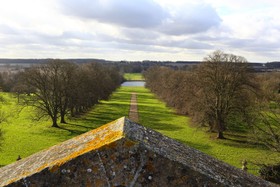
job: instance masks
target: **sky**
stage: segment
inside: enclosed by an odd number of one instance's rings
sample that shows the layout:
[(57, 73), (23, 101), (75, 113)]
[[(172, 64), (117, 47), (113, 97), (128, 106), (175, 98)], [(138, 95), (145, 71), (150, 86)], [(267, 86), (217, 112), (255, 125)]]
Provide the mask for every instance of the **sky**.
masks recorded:
[(263, 62), (280, 61), (280, 1), (274, 0), (256, 0), (252, 1), (238, 0), (0, 0), (0, 58), (94, 58), (110, 60), (123, 60), (134, 61), (138, 60), (183, 61), (192, 60), (199, 61), (214, 51), (219, 50), (244, 57), (250, 62)]

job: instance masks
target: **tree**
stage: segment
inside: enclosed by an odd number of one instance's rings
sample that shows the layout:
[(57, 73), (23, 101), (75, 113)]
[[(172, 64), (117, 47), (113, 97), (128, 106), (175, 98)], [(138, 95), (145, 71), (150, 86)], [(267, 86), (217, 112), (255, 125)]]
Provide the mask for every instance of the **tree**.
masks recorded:
[(99, 63), (87, 63), (89, 64), (84, 64), (77, 67), (74, 74), (72, 79), (71, 84), (69, 91), (69, 105), (68, 107), (72, 117), (79, 114), (85, 112), (98, 102), (103, 99), (107, 99), (112, 92), (120, 85), (121, 81), (121, 77), (119, 73), (116, 69), (109, 66), (106, 66)]
[(265, 109), (262, 107), (257, 114), (258, 114), (255, 118), (255, 120), (253, 126), (253, 130), (255, 137), (259, 143), (261, 143), (271, 150), (278, 152), (280, 152), (280, 115), (279, 108), (280, 110), (280, 105), (277, 105), (278, 109), (277, 110), (270, 108)]
[(204, 61), (194, 69), (192, 76), (192, 88), (188, 91), (189, 98), (188, 102), (190, 106), (190, 115), (192, 116), (192, 120), (199, 124), (209, 126), (211, 131), (215, 131), (218, 133), (217, 138), (222, 139), (224, 138), (223, 133), (232, 122), (233, 119), (240, 118), (244, 118), (248, 117), (251, 104), (251, 99), (250, 94), (254, 91), (255, 87), (251, 80), (251, 76), (248, 72), (248, 68), (246, 59), (242, 57), (224, 53), (221, 51), (215, 51), (204, 59)]
[(188, 105), (186, 101), (187, 101), (187, 90), (191, 87), (189, 86), (190, 82), (190, 72), (187, 71), (175, 70), (166, 67), (162, 67), (156, 66), (149, 68), (146, 72), (145, 70), (144, 75), (146, 82), (146, 87), (147, 87), (153, 92), (161, 99), (165, 101), (167, 105), (176, 109), (177, 113), (182, 114), (188, 114)]
[(65, 61), (59, 60), (53, 60), (48, 63), (33, 67), (25, 71), (25, 75), (24, 76), (26, 84), (31, 87), (35, 90), (31, 97), (28, 98), (28, 103), (38, 109), (39, 118), (48, 115), (52, 120), (52, 127), (58, 127), (57, 120), (60, 114), (64, 115), (65, 108), (64, 108), (67, 103), (67, 94), (68, 94), (67, 90), (69, 86), (69, 77), (68, 73), (73, 70), (68, 68), (71, 64)]
[(58, 89), (59, 97), (59, 101), (60, 119), (60, 123), (66, 123), (65, 117), (70, 107), (71, 96), (71, 92), (76, 89), (78, 89), (78, 87), (79, 86), (75, 85), (76, 73), (77, 65), (64, 61), (60, 61), (59, 63), (58, 61), (60, 71), (59, 74), (60, 85)]
[(36, 91), (29, 86), (25, 84), (24, 79), (24, 73), (22, 72), (18, 72), (13, 75), (13, 80), (11, 90), (8, 90), (11, 92), (17, 95), (17, 99), (19, 104), (20, 102), (20, 97), (25, 95), (31, 95), (29, 94), (33, 92)]
[[(5, 111), (2, 110), (0, 106), (0, 126), (1, 124), (1, 123), (6, 121), (8, 117), (8, 116)], [(1, 125), (0, 128), (0, 148), (3, 140), (3, 134), (4, 134), (1, 128)], [(4, 103), (5, 101), (4, 97), (2, 96), (0, 96), (0, 103)]]
[(257, 141), (261, 143), (270, 149), (274, 151), (280, 152), (280, 91), (280, 72), (275, 72), (273, 73), (268, 73), (262, 74), (258, 76), (258, 81), (260, 89), (260, 96), (258, 100), (258, 105), (255, 109), (256, 114), (252, 123), (252, 127), (254, 135)]

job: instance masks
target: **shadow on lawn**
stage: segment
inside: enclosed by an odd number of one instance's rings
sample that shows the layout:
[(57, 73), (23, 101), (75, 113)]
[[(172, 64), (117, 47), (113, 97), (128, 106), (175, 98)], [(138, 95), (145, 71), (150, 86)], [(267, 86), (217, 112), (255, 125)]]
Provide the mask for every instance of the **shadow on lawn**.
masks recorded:
[(267, 149), (264, 145), (257, 142), (251, 139), (247, 136), (245, 134), (243, 135), (231, 133), (226, 133), (226, 139), (222, 140), (219, 140), (219, 143), (223, 144), (223, 145), (236, 147), (243, 148), (255, 148), (264, 150), (268, 150)]
[(174, 139), (177, 140), (179, 142), (180, 142), (186, 145), (199, 150), (201, 151), (205, 151), (210, 149), (213, 147), (207, 144), (198, 143), (190, 142), (185, 140), (179, 139)]
[[(173, 118), (171, 118), (165, 117), (164, 119), (160, 118), (160, 119), (153, 116), (149, 116), (149, 113), (141, 113), (140, 117), (140, 121), (139, 123), (144, 126), (152, 129), (155, 130), (162, 131), (160, 130), (169, 131), (178, 131), (182, 129), (184, 129), (183, 128), (177, 125), (170, 123), (169, 120)], [(144, 116), (145, 114), (145, 121), (143, 120), (141, 120), (141, 116)]]
[[(172, 118), (170, 113), (163, 107), (159, 105), (157, 101), (148, 94), (140, 92), (138, 92), (138, 88), (136, 89), (133, 88), (131, 89), (126, 88), (126, 92), (120, 88), (120, 90), (111, 96), (109, 101), (102, 101), (98, 104), (93, 107), (90, 111), (76, 118), (70, 118), (67, 124), (59, 124), (59, 130), (61, 130), (62, 135), (64, 130), (70, 132), (66, 136), (72, 137), (86, 132), (99, 127), (117, 119), (124, 116), (128, 116), (130, 104), (131, 93), (135, 91), (138, 95), (137, 97), (139, 105), (138, 108), (139, 113), (139, 107), (142, 111), (139, 114), (140, 124), (155, 130), (160, 130), (173, 131), (180, 130), (183, 128), (176, 125), (171, 122), (175, 118)], [(53, 128), (48, 128), (50, 129), (45, 129), (45, 133), (60, 135), (59, 131), (56, 132)], [(144, 121), (140, 119), (143, 117)]]
[(138, 110), (139, 114), (140, 124), (153, 129), (156, 130), (175, 131), (177, 131), (183, 129), (180, 125), (177, 125), (171, 122), (174, 121), (174, 114), (170, 111), (169, 111), (165, 108), (161, 106), (155, 105), (153, 106), (152, 104), (148, 105), (149, 104), (143, 104), (143, 100), (139, 100)]
[[(76, 136), (84, 133), (88, 131), (86, 128), (84, 130), (75, 128), (73, 128), (67, 127), (69, 128), (61, 126), (57, 128), (59, 128), (59, 129), (68, 131), (69, 133), (70, 131), (70, 136)], [(74, 125), (76, 124), (71, 124)]]
[(218, 143), (220, 143), (224, 145), (229, 146), (241, 148), (255, 148), (264, 150), (268, 150), (267, 149), (264, 145), (251, 141), (238, 140), (234, 139), (226, 138), (228, 139), (223, 140)]
[[(86, 131), (88, 131), (99, 127), (115, 120), (121, 117), (126, 116), (128, 115), (130, 96), (132, 94), (128, 93), (126, 94), (122, 92), (120, 95), (120, 93), (114, 94), (109, 102), (107, 101), (102, 101), (98, 104), (92, 108), (92, 110), (78, 118), (73, 118), (71, 121), (73, 126), (77, 125), (83, 128), (86, 128)], [(64, 128), (68, 129), (69, 128), (65, 126)]]
[(102, 110), (96, 110), (93, 112), (86, 115), (82, 120), (85, 120), (87, 124), (88, 123), (92, 123), (96, 125), (103, 125), (115, 120), (119, 118), (124, 116), (128, 116), (129, 106), (128, 104), (111, 104), (105, 107), (104, 105)]

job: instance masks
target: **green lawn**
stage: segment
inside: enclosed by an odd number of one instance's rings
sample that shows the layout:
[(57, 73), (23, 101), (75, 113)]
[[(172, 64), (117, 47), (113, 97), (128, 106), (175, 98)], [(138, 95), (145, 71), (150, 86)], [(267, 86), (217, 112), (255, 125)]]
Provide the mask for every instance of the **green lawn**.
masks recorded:
[(130, 97), (130, 92), (121, 88), (118, 92), (115, 92), (110, 101), (103, 101), (97, 105), (87, 114), (77, 119), (68, 119), (68, 124), (60, 124), (60, 128), (51, 128), (51, 121), (47, 120), (39, 120), (41, 121), (34, 120), (34, 116), (30, 115), (35, 112), (29, 107), (22, 108), (16, 104), (16, 98), (9, 94), (3, 93), (6, 101), (2, 106), (2, 111), (13, 114), (13, 115), (9, 117), (7, 122), (0, 124), (4, 133), (4, 140), (0, 152), (0, 165), (6, 165), (16, 160), (19, 154), (23, 158), (28, 156), (34, 153), (68, 139), (112, 121), (128, 114)]
[(125, 79), (129, 81), (138, 80), (144, 80), (144, 78), (141, 73), (125, 73), (124, 76)]
[(146, 89), (142, 88), (136, 88), (138, 95), (138, 107), (140, 119), (140, 124), (158, 131), (170, 137), (190, 146), (200, 150), (221, 160), (239, 168), (242, 166), (241, 162), (245, 159), (249, 162), (249, 172), (257, 174), (256, 166), (250, 163), (264, 163), (266, 164), (280, 162), (280, 154), (268, 150), (262, 146), (254, 144), (247, 138), (245, 132), (230, 132), (224, 133), (228, 140), (218, 140), (214, 138), (215, 134), (206, 133), (204, 130), (190, 127), (189, 122), (189, 118), (185, 116), (176, 115), (172, 109), (166, 107), (165, 104), (156, 99), (156, 97)]
[[(224, 134), (230, 139), (226, 140), (218, 140), (211, 138), (214, 134), (209, 134), (200, 129), (194, 128), (188, 125), (189, 121), (188, 117), (176, 115), (172, 109), (165, 107), (165, 104), (156, 99), (156, 97), (146, 89), (141, 87), (121, 87), (118, 91), (114, 93), (109, 101), (103, 101), (97, 105), (87, 114), (78, 119), (69, 119), (69, 124), (61, 125), (60, 129), (50, 127), (50, 121), (32, 121), (29, 114), (32, 114), (31, 108), (24, 108), (19, 115), (15, 115), (11, 116), (8, 122), (2, 123), (2, 128), (5, 132), (3, 145), (0, 154), (0, 165), (5, 165), (15, 161), (18, 155), (25, 157), (40, 150), (56, 144), (77, 135), (116, 119), (128, 115), (130, 96), (130, 92), (137, 92), (138, 107), (139, 113), (140, 123), (145, 126), (151, 128), (192, 147), (196, 148), (206, 153), (237, 167), (241, 168), (241, 161), (246, 158), (249, 162), (260, 163), (271, 163), (280, 162), (280, 157), (279, 153), (275, 153), (265, 149), (264, 147), (250, 143), (246, 138), (244, 132), (234, 133), (230, 133)], [(15, 114), (18, 107), (15, 103), (16, 99), (6, 94), (5, 95), (7, 101), (2, 108), (2, 110), (11, 111)], [(258, 170), (252, 170), (254, 165), (249, 165), (250, 172), (256, 174)]]

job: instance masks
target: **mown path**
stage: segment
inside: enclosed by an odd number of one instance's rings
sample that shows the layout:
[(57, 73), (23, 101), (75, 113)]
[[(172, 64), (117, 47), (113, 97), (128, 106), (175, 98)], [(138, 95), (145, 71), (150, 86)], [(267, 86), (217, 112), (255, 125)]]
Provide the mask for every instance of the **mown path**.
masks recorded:
[(135, 122), (139, 122), (139, 119), (137, 105), (137, 95), (136, 93), (132, 93), (131, 96), (130, 107), (129, 114), (128, 118), (131, 120)]

